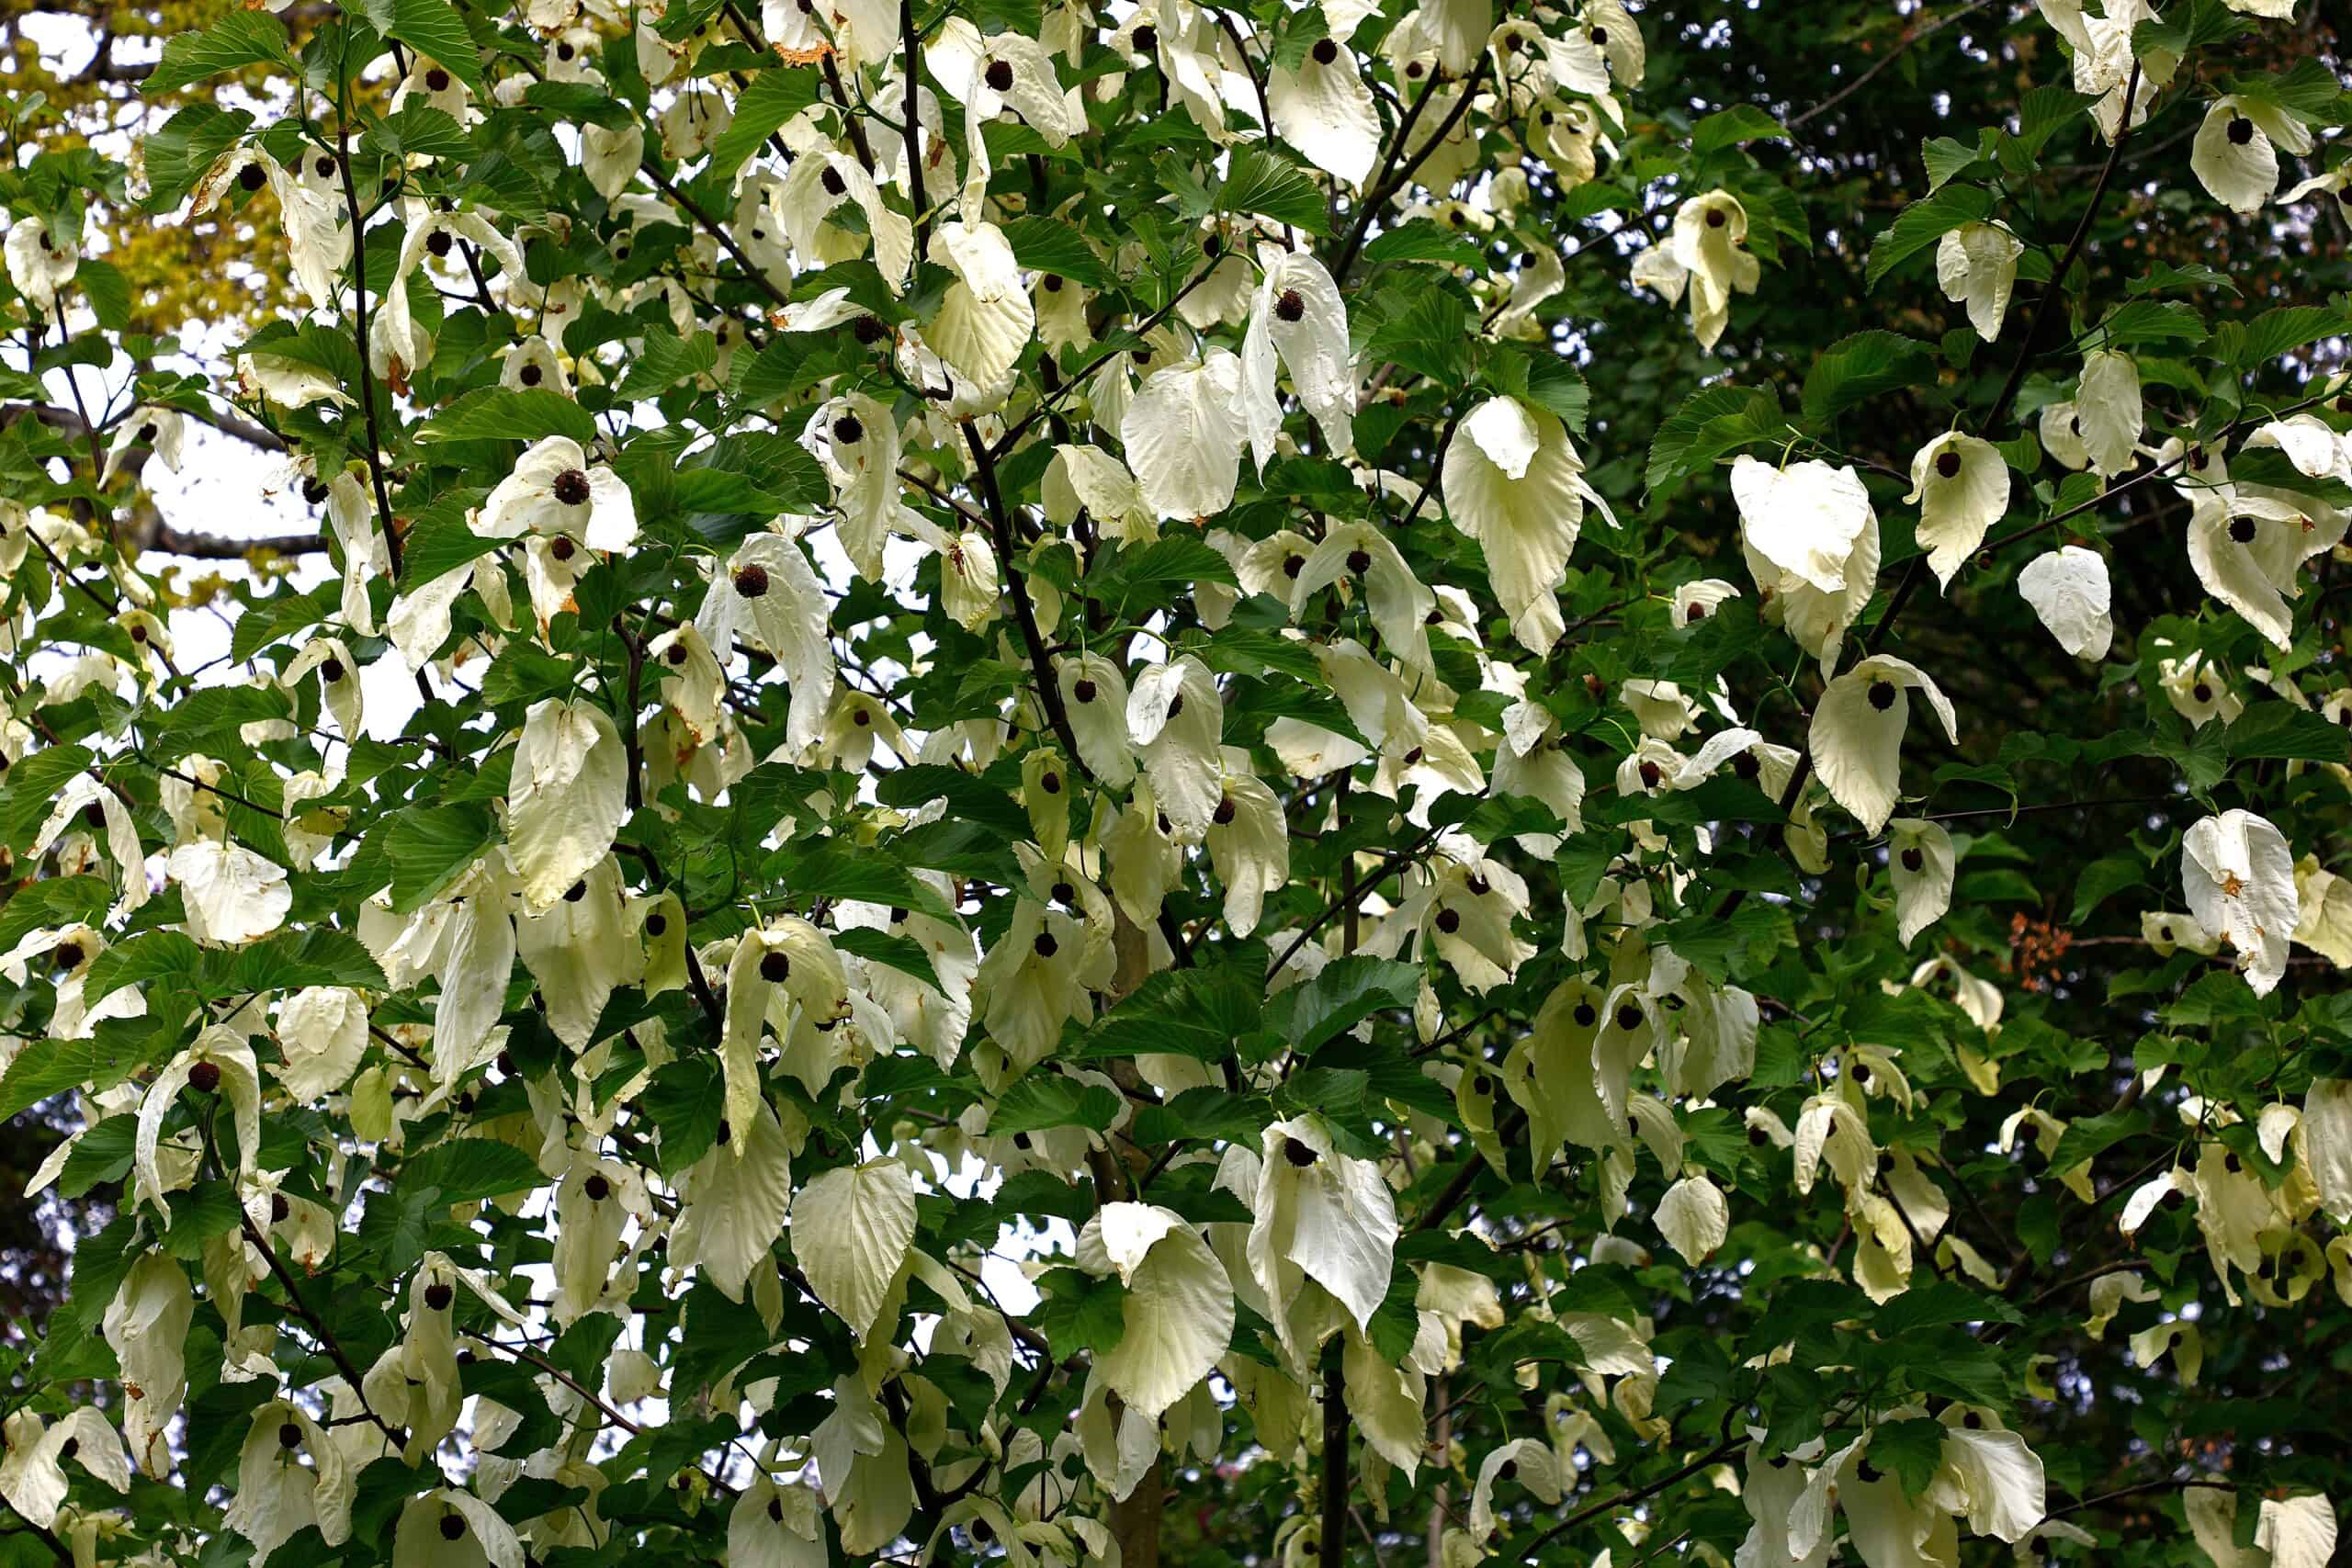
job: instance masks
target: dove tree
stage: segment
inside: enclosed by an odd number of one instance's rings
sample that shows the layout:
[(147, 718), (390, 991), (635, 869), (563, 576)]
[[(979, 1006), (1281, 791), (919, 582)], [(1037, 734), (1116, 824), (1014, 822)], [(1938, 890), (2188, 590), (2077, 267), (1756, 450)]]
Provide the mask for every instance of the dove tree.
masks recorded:
[(2352, 694), (2335, 593), (2352, 570), (2352, 184), (2339, 39), (2311, 0), (2057, 0), (1724, 8), (1686, 0), (902, 1), (301, 0), (94, 16), (75, 58), (8, 75), (0, 355), (0, 1105), (66, 1282), (0, 1331), (0, 1564), (327, 1565), (1423, 1563), (2321, 1568), (2352, 1449), (2335, 1415), (2352, 1290)]

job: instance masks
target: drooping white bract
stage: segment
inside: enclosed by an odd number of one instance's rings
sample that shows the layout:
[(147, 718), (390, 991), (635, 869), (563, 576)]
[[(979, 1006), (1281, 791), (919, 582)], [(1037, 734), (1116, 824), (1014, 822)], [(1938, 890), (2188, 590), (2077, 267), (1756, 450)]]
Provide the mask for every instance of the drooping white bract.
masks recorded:
[(695, 622), (714, 658), (723, 666), (732, 659), (740, 635), (773, 657), (790, 684), (786, 745), (796, 750), (820, 738), (838, 671), (829, 630), (830, 602), (804, 550), (796, 540), (776, 533), (761, 533), (745, 539), (729, 562), (724, 581), (714, 581)]
[(915, 1193), (906, 1166), (889, 1158), (825, 1171), (800, 1190), (792, 1202), (790, 1235), (795, 1254), (819, 1299), (843, 1321), (861, 1342), (877, 1326), (876, 1321), (899, 1271), (905, 1265), (915, 1229)]
[(924, 333), (927, 344), (952, 367), (972, 382), (990, 384), (1011, 372), (1035, 330), (1035, 313), (1008, 240), (995, 224), (950, 221), (936, 230), (929, 254), (955, 275)]
[(1241, 360), (1226, 349), (1211, 349), (1204, 361), (1184, 363), (1154, 371), (1138, 389), (1119, 425), (1120, 436), (1148, 506), (1161, 520), (1196, 520), (1217, 515), (1231, 503), (1238, 479), (1240, 453), (1246, 435), (1245, 371)]
[(1214, 676), (1200, 660), (1188, 656), (1144, 670), (1135, 681), (1125, 709), (1128, 736), (1140, 758), (1159, 808), (1182, 834), (1194, 840), (1206, 833), (1221, 799), (1223, 705)]
[(1275, 63), (1268, 73), (1267, 90), (1274, 132), (1317, 167), (1351, 186), (1362, 186), (1372, 173), (1379, 150), (1381, 128), (1373, 92), (1362, 76), (1354, 51), (1339, 40), (1345, 34), (1335, 34), (1312, 45), (1295, 69)]
[(2300, 920), (2293, 854), (2282, 834), (2268, 820), (2241, 808), (2199, 820), (2188, 830), (2181, 848), (2184, 889), (2191, 914), (2209, 935), (2231, 944), (2254, 992), (2266, 996), (2284, 975), (2290, 940)]
[(226, 945), (246, 944), (280, 928), (291, 908), (292, 895), (286, 870), (244, 846), (207, 838), (177, 847), (168, 858), (167, 870), (183, 893), (187, 929), (200, 941)]
[(1262, 1131), (1258, 1183), (1247, 1250), (1252, 1274), (1274, 1311), (1274, 1322), (1286, 1345), (1291, 1343), (1291, 1313), (1305, 1284), (1310, 1280), (1343, 1306), (1362, 1331), (1387, 1293), (1398, 1229), (1394, 1199), (1376, 1164), (1340, 1153), (1318, 1118), (1306, 1116), (1272, 1123)]
[(159, 1250), (142, 1254), (125, 1274), (103, 1316), (101, 1332), (118, 1359), (126, 1398), (121, 1423), (124, 1438), (140, 1468), (153, 1476), (169, 1469), (165, 1435), (186, 1395), (187, 1333), (194, 1314), (194, 1298), (188, 1279), (181, 1265)]
[(237, 1485), (222, 1523), (252, 1542), (255, 1560), (264, 1561), (284, 1541), (304, 1529), (315, 1527), (327, 1545), (335, 1546), (348, 1539), (357, 1476), (342, 1447), (311, 1413), (288, 1399), (267, 1400), (254, 1410), (239, 1458)]
[(1922, 507), (1917, 537), (1928, 550), (1928, 561), (1940, 587), (1947, 589), (1955, 571), (1979, 547), (1991, 526), (2006, 513), (2011, 492), (2010, 470), (1997, 447), (1979, 438), (1948, 431), (1917, 452), (1911, 465), (1912, 488), (1905, 501)]
[(1695, 1268), (1721, 1246), (1728, 1235), (1729, 1209), (1723, 1192), (1704, 1174), (1692, 1172), (1671, 1185), (1660, 1199), (1655, 1219), (1659, 1231), (1685, 1261)]
[(2106, 558), (2094, 551), (2072, 544), (2039, 556), (2018, 573), (2018, 589), (2061, 647), (2072, 656), (2096, 660), (2105, 660), (2112, 642), (2111, 592)]
[(2005, 224), (1993, 221), (1965, 223), (1946, 232), (1939, 242), (1936, 261), (1938, 282), (1948, 300), (1964, 304), (1972, 328), (1988, 344), (1998, 338), (2010, 302), (2019, 259), (2027, 247)]
[(96, 1407), (82, 1406), (49, 1425), (30, 1409), (19, 1409), (8, 1416), (0, 1431), (0, 1497), (34, 1529), (52, 1529), (69, 1495), (69, 1483), (61, 1461), (69, 1451), (91, 1475), (122, 1494), (130, 1488), (130, 1471), (123, 1443)]
[(626, 550), (639, 536), (634, 501), (625, 482), (609, 468), (591, 465), (580, 444), (564, 435), (552, 435), (539, 441), (526, 452), (512, 473), (494, 489), (472, 520), (474, 532), (485, 538), (512, 539), (529, 534), (569, 537), (596, 552)]
[(1951, 704), (1929, 677), (1905, 660), (1882, 654), (1863, 660), (1831, 682), (1824, 691), (1809, 728), (1808, 745), (1816, 771), (1834, 799), (1873, 835), (1883, 828), (1897, 799), (1901, 748), (1909, 709), (1903, 694), (1915, 690), (1924, 695), (1951, 742), (1957, 744), (1956, 720)]
[(1317, 423), (1333, 456), (1345, 457), (1353, 452), (1352, 420), (1357, 398), (1346, 307), (1328, 270), (1306, 251), (1286, 252), (1267, 246), (1242, 352), (1244, 410), (1253, 457), (1260, 473), (1274, 455), (1282, 423), (1275, 377), (1277, 353), (1302, 404)]
[(1455, 526), (1478, 543), (1486, 558), (1489, 585), (1521, 644), (1538, 655), (1546, 654), (1566, 628), (1556, 598), (1589, 501), (1615, 524), (1606, 502), (1584, 477), (1582, 458), (1558, 416), (1509, 397), (1497, 397), (1473, 408), (1447, 446), (1441, 471), (1444, 505)]
[(514, 756), (508, 808), (508, 846), (528, 911), (540, 914), (561, 898), (608, 854), (627, 813), (627, 753), (612, 717), (592, 703), (547, 698), (530, 707)]
[(1712, 349), (1726, 326), (1733, 293), (1753, 293), (1761, 276), (1758, 259), (1745, 248), (1749, 220), (1745, 206), (1731, 193), (1719, 189), (1688, 200), (1678, 209), (1670, 243), (1673, 259), (1688, 276), (1690, 320), (1701, 348)]
[(2128, 354), (2116, 350), (2099, 350), (2086, 355), (2077, 382), (2076, 411), (2083, 444), (2094, 470), (2103, 477), (2112, 477), (2130, 467), (2145, 421), (2138, 367)]
[(513, 1527), (492, 1507), (471, 1492), (446, 1487), (410, 1499), (402, 1507), (394, 1529), (391, 1568), (524, 1568), (526, 1554)]
[(1874, 512), (1860, 477), (1851, 467), (1837, 468), (1815, 459), (1779, 468), (1744, 454), (1733, 465), (1731, 483), (1748, 549), (1780, 570), (1826, 592), (1839, 593), (1849, 587), (1849, 562), (1858, 541), (1874, 523)]
[(1122, 1305), (1124, 1330), (1117, 1344), (1097, 1361), (1095, 1371), (1146, 1420), (1154, 1421), (1200, 1383), (1228, 1348), (1236, 1318), (1234, 1292), (1227, 1270), (1198, 1231), (1170, 1208), (1118, 1201), (1103, 1205), (1079, 1234), (1079, 1266), (1097, 1274), (1115, 1272), (1127, 1292)]
[(2279, 148), (2298, 157), (2310, 153), (2313, 140), (2305, 125), (2277, 102), (2231, 94), (2217, 97), (2210, 106), (2191, 145), (2190, 167), (2210, 195), (2242, 215), (2258, 211), (2278, 189)]
[(1940, 824), (1925, 819), (1895, 818), (1889, 825), (1889, 873), (1895, 888), (1899, 937), (1907, 949), (1917, 935), (1949, 910), (1955, 874), (1955, 854), (1950, 834)]
[(1388, 653), (1413, 670), (1432, 670), (1427, 621), (1437, 602), (1434, 593), (1414, 575), (1390, 534), (1366, 520), (1335, 524), (1285, 584), (1294, 618), (1298, 616), (1314, 595), (1337, 581), (1344, 581), (1363, 596), (1374, 627)]

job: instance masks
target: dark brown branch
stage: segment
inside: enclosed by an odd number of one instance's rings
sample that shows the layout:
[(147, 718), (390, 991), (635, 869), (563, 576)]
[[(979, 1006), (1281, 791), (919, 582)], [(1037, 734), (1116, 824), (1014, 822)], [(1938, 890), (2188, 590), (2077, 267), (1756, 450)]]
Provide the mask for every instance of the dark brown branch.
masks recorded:
[(1931, 24), (1907, 31), (1891, 51), (1837, 92), (1787, 122), (1787, 129), (1793, 130), (1831, 109), (1865, 85), (1913, 47), (1968, 16), (1992, 4), (1994, 0), (1969, 0), (1968, 4)]
[(347, 112), (337, 120), (336, 160), (351, 220), (356, 332), (359, 379), (368, 444), (366, 458), (393, 580), (398, 581), (402, 571), (403, 547), (394, 518), (383, 469), (373, 372), (370, 360), (370, 339), (365, 254), (366, 235), (349, 158)]
[(1322, 1453), (1323, 1484), (1319, 1551), (1320, 1568), (1340, 1568), (1345, 1552), (1347, 1504), (1351, 1473), (1348, 1459), (1348, 1416), (1344, 1397), (1344, 1359), (1345, 1330), (1330, 1338), (1324, 1360), (1322, 1394), (1323, 1437)]

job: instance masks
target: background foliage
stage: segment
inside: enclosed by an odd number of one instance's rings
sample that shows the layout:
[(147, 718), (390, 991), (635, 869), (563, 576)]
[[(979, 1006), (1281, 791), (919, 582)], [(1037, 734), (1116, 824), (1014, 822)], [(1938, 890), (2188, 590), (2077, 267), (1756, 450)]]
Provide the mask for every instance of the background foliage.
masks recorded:
[[(1904, 1509), (1939, 1505), (1940, 1428), (1963, 1420), (2019, 1433), (2046, 1474), (2046, 1524), (2016, 1546), (1973, 1529), (1915, 1560), (1856, 1533), (1834, 1550), (1894, 1561), (2325, 1562), (2342, 1487), (2352, 1253), (2321, 1197), (2327, 1084), (2352, 1076), (2346, 940), (2315, 926), (2267, 995), (2192, 936), (2181, 841), (2201, 818), (2245, 808), (2275, 823), (2297, 857), (2348, 859), (2338, 554), (2311, 559), (2278, 647), (2211, 592), (2186, 543), (2201, 501), (2176, 469), (2188, 443), (2291, 491), (2308, 516), (2352, 502), (2344, 474), (2291, 476), (2247, 435), (2286, 410), (2352, 431), (2336, 392), (2352, 210), (2332, 190), (2244, 216), (2189, 168), (2208, 106), (2225, 91), (2290, 106), (2317, 139), (2285, 172), (2341, 174), (2342, 52), (2330, 10), (2176, 0), (2126, 32), (2143, 62), (2178, 55), (2145, 123), (2110, 145), (2077, 92), (2075, 52), (2036, 8), (2002, 4), (1645, 5), (1646, 49), (1589, 176), (1532, 149), (1590, 95), (1486, 94), (1425, 164), (1399, 119), (1448, 114), (1393, 0), (1348, 36), (1378, 95), (1382, 174), (1351, 186), (1248, 130), (1273, 70), (1298, 72), (1331, 10), (1154, 11), (1162, 37), (1226, 61), (1220, 147), (1128, 17), (1009, 4), (910, 6), (906, 28), (1041, 37), (1086, 99), (1082, 133), (1057, 146), (1012, 117), (987, 129), (987, 201), (1041, 320), (1082, 290), (1078, 326), (1025, 342), (1008, 392), (937, 398), (938, 370), (893, 351), (937, 322), (966, 142), (961, 100), (927, 67), (941, 103), (920, 203), (903, 177), (903, 54), (810, 59), (769, 43), (834, 20), (681, 4), (663, 17), (394, 1), (267, 11), (113, 10), (87, 18), (97, 51), (45, 70), (12, 14), (1, 198), (16, 224), (84, 233), (57, 308), (8, 288), (0, 563), (8, 566), (4, 1179), (9, 1462), (70, 1410), (125, 1426), (119, 1303), (167, 1264), (190, 1281), (183, 1416), (124, 1493), (69, 1457), (50, 1519), (17, 1473), (0, 1560), (355, 1563), (440, 1548), (445, 1477), (547, 1562), (1784, 1561), (1784, 1459), (1803, 1474), (1865, 1436)], [(1124, 1474), (1112, 1399), (1089, 1371), (1133, 1330), (1130, 1280), (1071, 1264), (1072, 1235), (1105, 1203), (1159, 1204), (1206, 1230), (1237, 1277), (1252, 1205), (1214, 1179), (1293, 1126), (1379, 1167), (1402, 1236), (1379, 1311), (1335, 1338), (1403, 1368), (1410, 1409), (1241, 1302), (1219, 1369)], [(1025, 1065), (1001, 1041), (989, 998), (1020, 983), (984, 971), (961, 1053), (920, 1045), (880, 1002), (775, 1013), (757, 1089), (792, 1144), (796, 1199), (839, 1173), (894, 1161), (918, 1177), (912, 1250), (861, 1346), (800, 1226), (761, 1236), (761, 1265), (732, 1292), (670, 1256), (728, 1113), (729, 963), (743, 942), (810, 920), (864, 998), (1034, 941), (1042, 918), (1092, 963)], [(1121, 452), (1129, 384), (1220, 347), (1239, 352), (1260, 243), (1295, 244), (1338, 276), (1363, 389), (1351, 465), (1294, 401), (1275, 459), (1201, 522), (1072, 516), (1054, 468), (1057, 444)], [(1128, 794), (1087, 765), (1051, 660), (1106, 651), (1132, 681), (1167, 648), (1217, 679), (1222, 739), (1272, 792), (1288, 856), (1253, 930), (1237, 932), (1222, 855), (1190, 853), (1153, 919), (1136, 919), (1103, 874), (1103, 832)], [(1909, 661), (1955, 705), (1948, 747), (1924, 716), (1905, 748), (1904, 819), (1949, 831), (1958, 860), (1948, 913), (1905, 943), (1892, 889), (1906, 829), (1891, 842), (1817, 785), (1645, 787), (1702, 738), (1747, 727), (1804, 754), (1826, 678), (1867, 649)], [(603, 713), (627, 757), (626, 816), (592, 897), (619, 912), (481, 980), (449, 952), (393, 953), (401, 923), (505, 920), (518, 736), (550, 700)], [(1347, 637), (1399, 653), (1342, 588), (1290, 600), (1265, 539), (1372, 519), (1421, 582), (1449, 591), (1431, 637), (1430, 723), (1473, 760), (1476, 788), (1385, 755), (1299, 777), (1279, 751), (1283, 720), (1360, 729), (1327, 655)], [(1491, 397), (1565, 420), (1608, 512), (1585, 513), (1558, 600), (1567, 634), (1530, 650), (1498, 612), (1489, 558), (1433, 484), (1464, 419)], [(1760, 614), (1726, 465), (1852, 464), (1883, 533), (1876, 592), (1825, 670)], [(728, 660), (699, 726), (663, 682), (748, 540), (810, 518), (841, 684), (814, 694), (763, 631)], [(1633, 1074), (1635, 1133), (1533, 1148), (1519, 1095), (1546, 1001), (1580, 976), (1666, 1015)], [(479, 529), (490, 491), (549, 434), (585, 439), (634, 498), (631, 547), (551, 562)], [(191, 190), (233, 148), (325, 159), (374, 221), (334, 304), (310, 316), (276, 188), (185, 217)], [(146, 493), (157, 410), (189, 421), (194, 462), (224, 442), (285, 463), (318, 534), (252, 545), (214, 518), (167, 515)], [(851, 209), (820, 247), (772, 254), (737, 177), (843, 158), (880, 174), (925, 256), (902, 292)], [(908, 506), (958, 550), (895, 546), (881, 581), (853, 576), (826, 535), (856, 502), (825, 467), (851, 394), (886, 412)], [(1711, 349), (1687, 310), (1629, 281), (1685, 203), (1737, 197), (1760, 272)], [(2009, 501), (1945, 590), (1914, 541), (1912, 456), (1948, 430), (1998, 443)], [(2105, 484), (2043, 449), (2086, 353), (2120, 349), (2147, 398), (2146, 454)], [(308, 1525), (255, 1554), (225, 1510), (245, 1451), (294, 1429), (291, 1466), (347, 1472), (347, 1529)], [(288, 872), (280, 919), (249, 943), (192, 931), (175, 850), (226, 837)], [(2103, 660), (2064, 654), (2018, 591), (2027, 563), (2061, 543), (2109, 562), (2115, 646)], [(846, 1548), (796, 1476), (861, 1386), (885, 1428), (858, 1438), (888, 1540)], [(1993, 342), (1938, 285), (1936, 249), (1958, 219), (1998, 218), (2025, 243), (2015, 299)], [(429, 346), (398, 367), (368, 363), (361, 300), (380, 318), (405, 237), (435, 211), (483, 215), (521, 276), (477, 231), (400, 285)], [(1498, 984), (1434, 935), (1424, 873), (1525, 881)], [(284, 1083), (289, 999), (356, 990), (367, 1032), (328, 1090), (299, 1098)], [(1517, 699), (1582, 771), (1581, 823), (1494, 782)], [(1713, 1093), (1678, 1088), (1691, 1004), (1754, 998), (1753, 1059)], [(436, 1313), (470, 1404), (435, 1455), (402, 1454)], [(1800, 1179), (1787, 1131), (1832, 1100), (1859, 1116), (1860, 1168)], [(1727, 1200), (1727, 1231), (1686, 1258), (1659, 1233), (1672, 1187), (1700, 1177)], [(319, 664), (420, 694), (403, 724), (361, 731)], [(582, 167), (579, 127), (648, 126), (626, 198)], [(224, 1039), (261, 1064), (256, 1147), (229, 1083), (181, 1090)], [(239, 381), (258, 349), (344, 396), (293, 407)], [(481, 1049), (435, 1041), (453, 975), (495, 1016)], [(461, 115), (392, 98), (431, 59), (473, 89)], [(501, 382), (535, 333), (558, 350), (567, 397)], [(402, 601), (461, 590), (438, 637), (397, 647)], [(146, 1104), (169, 1149), (168, 1194), (133, 1191)], [(732, 128), (665, 149), (660, 116), (723, 104)], [(943, 573), (987, 556), (982, 614), (951, 615)], [(204, 669), (173, 656), (198, 612), (231, 623)], [(854, 312), (814, 333), (785, 307), (844, 290)], [(1595, 13), (1511, 7), (1547, 37), (1590, 30)], [(107, 800), (156, 872), (113, 858)], [(2133, 1216), (2126, 1202), (2175, 1170), (2179, 1200)], [(570, 1041), (580, 989), (627, 976)], [(873, 707), (909, 738), (902, 756), (850, 716)], [(1690, 585), (1741, 594), (1692, 621)], [(1374, 1438), (1426, 1448), (1410, 1479)], [(585, 1217), (608, 1202), (635, 1216), (610, 1236)], [(1560, 287), (1510, 308), (1556, 255)]]

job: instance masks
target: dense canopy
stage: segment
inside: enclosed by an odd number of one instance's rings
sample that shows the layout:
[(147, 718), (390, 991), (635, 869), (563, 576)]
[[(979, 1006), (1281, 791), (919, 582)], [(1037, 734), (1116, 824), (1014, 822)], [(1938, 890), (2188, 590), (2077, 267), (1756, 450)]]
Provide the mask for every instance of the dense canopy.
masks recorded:
[(2352, 1485), (2340, 1382), (2352, 1336), (2352, 720), (2338, 589), (2352, 579), (2352, 93), (2321, 0), (521, 0), (6, 7), (0, 499), (0, 1565), (1166, 1564), (2322, 1568)]

